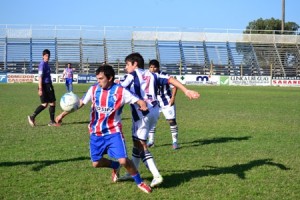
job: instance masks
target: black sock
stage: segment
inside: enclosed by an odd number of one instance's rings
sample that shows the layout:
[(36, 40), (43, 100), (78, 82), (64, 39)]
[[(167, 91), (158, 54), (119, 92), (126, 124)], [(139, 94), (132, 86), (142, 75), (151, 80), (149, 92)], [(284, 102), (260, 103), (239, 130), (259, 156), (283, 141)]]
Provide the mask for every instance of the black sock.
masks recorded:
[(55, 114), (55, 106), (50, 106), (49, 109), (50, 118), (52, 122), (55, 122), (54, 118)]
[(39, 113), (43, 111), (46, 107), (42, 106), (44, 105), (39, 105), (34, 112), (31, 117), (34, 119)]

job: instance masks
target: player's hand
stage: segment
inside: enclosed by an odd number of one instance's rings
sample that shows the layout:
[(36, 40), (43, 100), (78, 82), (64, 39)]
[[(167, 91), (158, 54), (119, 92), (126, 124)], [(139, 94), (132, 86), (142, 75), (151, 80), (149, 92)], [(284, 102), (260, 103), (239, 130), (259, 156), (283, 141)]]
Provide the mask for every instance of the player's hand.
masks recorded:
[(190, 99), (198, 99), (200, 96), (200, 94), (196, 91), (191, 90), (187, 90), (185, 93), (186, 96)]
[(42, 92), (43, 94), (42, 90), (39, 90), (38, 93), (39, 96), (42, 96)]
[(63, 116), (59, 115), (55, 118), (56, 123), (57, 123), (61, 124), (62, 122), (62, 117)]
[(171, 98), (169, 104), (169, 106), (173, 106), (175, 103), (175, 98)]
[(138, 101), (137, 102), (138, 106), (139, 104), (139, 110), (144, 111), (148, 111), (147, 103), (145, 101), (141, 100), (140, 100)]

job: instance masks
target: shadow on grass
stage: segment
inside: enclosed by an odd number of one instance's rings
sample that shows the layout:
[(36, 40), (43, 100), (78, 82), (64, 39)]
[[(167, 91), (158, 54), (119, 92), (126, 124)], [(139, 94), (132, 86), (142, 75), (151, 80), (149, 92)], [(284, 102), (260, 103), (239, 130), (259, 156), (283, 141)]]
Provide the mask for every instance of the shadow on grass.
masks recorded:
[[(196, 140), (189, 142), (183, 142), (178, 144), (180, 144), (180, 148), (190, 147), (204, 145), (212, 144), (223, 143), (232, 142), (237, 141), (248, 140), (252, 137), (248, 136), (243, 136), (245, 137), (221, 137), (209, 139), (202, 139)], [(170, 146), (170, 144), (164, 144), (160, 145), (156, 145), (155, 147), (164, 146)]]
[(196, 178), (208, 176), (214, 176), (226, 174), (230, 174), (235, 175), (239, 178), (242, 179), (246, 179), (246, 175), (245, 173), (253, 168), (254, 168), (266, 165), (276, 167), (282, 170), (290, 170), (285, 165), (278, 163), (272, 162), (272, 159), (261, 159), (257, 160), (251, 161), (250, 162), (243, 164), (237, 164), (232, 166), (226, 167), (202, 166), (209, 169), (189, 170), (172, 171), (168, 171), (166, 172), (171, 172), (174, 174), (164, 176), (164, 181), (161, 187), (168, 188), (174, 187), (191, 180), (191, 179)]
[(50, 160), (32, 161), (28, 161), (10, 162), (0, 162), (0, 167), (9, 167), (23, 165), (36, 165), (31, 169), (34, 171), (39, 171), (43, 168), (49, 166), (60, 163), (69, 162), (74, 162), (84, 160), (90, 160), (90, 158), (88, 157), (80, 157), (76, 158), (67, 159), (59, 160)]

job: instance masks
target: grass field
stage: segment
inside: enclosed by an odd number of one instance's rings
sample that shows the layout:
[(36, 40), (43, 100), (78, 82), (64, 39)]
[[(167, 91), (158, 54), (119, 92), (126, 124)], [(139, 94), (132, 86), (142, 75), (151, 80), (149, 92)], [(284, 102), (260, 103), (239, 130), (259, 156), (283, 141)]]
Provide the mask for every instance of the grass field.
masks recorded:
[[(177, 151), (172, 150), (169, 128), (162, 115), (158, 123), (155, 147), (150, 149), (164, 179), (164, 183), (150, 194), (146, 194), (138, 190), (133, 182), (111, 183), (111, 169), (92, 169), (89, 154), (89, 139), (87, 129), (87, 125), (89, 118), (89, 110), (88, 106), (66, 117), (62, 127), (48, 127), (49, 117), (48, 109), (43, 111), (37, 118), (37, 127), (31, 128), (27, 121), (27, 115), (31, 114), (39, 103), (36, 84), (0, 84), (0, 117), (1, 121), (0, 130), (0, 199), (182, 199), (300, 199), (300, 88), (262, 87), (188, 87), (199, 91), (202, 95), (200, 100), (190, 101), (185, 98), (182, 92), (177, 93), (177, 120), (179, 127), (179, 141), (181, 148)], [(129, 155), (132, 147), (130, 127), (131, 123), (129, 109), (126, 105), (123, 116), (123, 124)], [(148, 184), (153, 178), (142, 164), (140, 170), (142, 176)], [(54, 85), (58, 101), (65, 91), (64, 85)], [(86, 91), (89, 85), (75, 85), (75, 92), (80, 96)], [(60, 113), (59, 105), (55, 113)]]

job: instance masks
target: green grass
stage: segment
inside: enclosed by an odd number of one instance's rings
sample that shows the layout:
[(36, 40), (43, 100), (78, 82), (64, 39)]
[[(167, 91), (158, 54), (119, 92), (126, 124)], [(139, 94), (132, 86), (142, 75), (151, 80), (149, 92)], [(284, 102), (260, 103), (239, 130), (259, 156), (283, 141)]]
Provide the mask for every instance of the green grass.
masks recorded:
[[(88, 106), (66, 117), (62, 127), (48, 127), (49, 117), (48, 110), (44, 110), (37, 118), (37, 127), (31, 128), (27, 121), (27, 115), (32, 113), (39, 104), (36, 84), (0, 84), (0, 117), (1, 121), (0, 130), (0, 199), (231, 199), (300, 199), (300, 88), (262, 87), (188, 87), (201, 92), (201, 100), (188, 101), (180, 91), (176, 99), (177, 107), (177, 120), (179, 128), (179, 141), (181, 148), (176, 151), (172, 150), (169, 128), (162, 114), (158, 124), (155, 147), (150, 150), (164, 179), (164, 183), (150, 194), (146, 194), (138, 190), (133, 182), (110, 183), (111, 170), (92, 168), (89, 156), (89, 140), (87, 128), (89, 117), (89, 110)], [(129, 110), (126, 105), (123, 115), (123, 122), (129, 155), (131, 155), (131, 120)], [(142, 165), (139, 172), (148, 184), (152, 179), (151, 173)], [(86, 91), (89, 85), (75, 85), (75, 92), (80, 96)], [(65, 91), (64, 85), (55, 85), (57, 100)], [(58, 105), (56, 113), (61, 112)]]

